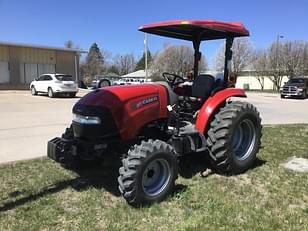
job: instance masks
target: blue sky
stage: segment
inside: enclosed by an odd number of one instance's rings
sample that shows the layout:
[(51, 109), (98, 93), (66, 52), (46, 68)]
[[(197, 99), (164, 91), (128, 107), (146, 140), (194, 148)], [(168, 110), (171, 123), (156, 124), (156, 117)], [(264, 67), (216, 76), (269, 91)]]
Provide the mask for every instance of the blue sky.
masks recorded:
[[(91, 0), (84, 1), (62, 0), (41, 1), (37, 0), (0, 0), (0, 20), (1, 24), (0, 35), (0, 41), (56, 46), (63, 47), (65, 41), (70, 39), (81, 48), (87, 50), (92, 43), (97, 42), (99, 47), (110, 52), (114, 55), (118, 54), (133, 53), (138, 58), (142, 55), (144, 34), (137, 31), (138, 27), (144, 24), (159, 21), (178, 19), (214, 19), (226, 21), (242, 21), (250, 31), (253, 44), (258, 48), (265, 48), (276, 39), (277, 34), (283, 35), (285, 40), (308, 40), (308, 0), (271, 0), (245, 1), (235, 0), (229, 1), (209, 0), (186, 0), (170, 1), (164, 0), (140, 1), (134, 0), (124, 1), (111, 0), (107, 1)], [(161, 49), (164, 43), (183, 44), (191, 44), (187, 42), (148, 35), (150, 49), (153, 53)], [(218, 47), (222, 41), (203, 43), (202, 51), (211, 64)]]

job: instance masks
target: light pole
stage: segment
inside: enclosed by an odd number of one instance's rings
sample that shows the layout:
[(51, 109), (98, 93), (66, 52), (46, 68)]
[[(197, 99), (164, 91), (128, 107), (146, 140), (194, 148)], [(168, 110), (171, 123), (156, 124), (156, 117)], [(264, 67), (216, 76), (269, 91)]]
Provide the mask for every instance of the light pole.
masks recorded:
[(278, 60), (279, 58), (279, 40), (280, 38), (284, 38), (284, 36), (283, 35), (279, 35), (278, 33), (276, 40), (276, 70), (279, 70)]
[(145, 76), (146, 74), (145, 78), (146, 76), (145, 82), (147, 82), (148, 77), (148, 73), (147, 60), (148, 56), (147, 58), (148, 53), (147, 44), (147, 33), (145, 33), (144, 45), (145, 59)]

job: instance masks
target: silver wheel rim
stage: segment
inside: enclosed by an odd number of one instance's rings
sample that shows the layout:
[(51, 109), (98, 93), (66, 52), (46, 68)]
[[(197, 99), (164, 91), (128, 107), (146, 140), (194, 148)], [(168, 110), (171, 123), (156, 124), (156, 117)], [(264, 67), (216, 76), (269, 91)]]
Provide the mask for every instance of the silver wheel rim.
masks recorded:
[(51, 97), (52, 97), (52, 91), (49, 87), (48, 92), (48, 96)]
[(164, 159), (156, 159), (149, 163), (146, 167), (143, 173), (142, 178), (142, 187), (145, 194), (149, 196), (155, 196), (161, 193), (167, 186), (169, 182), (171, 177), (171, 173), (169, 163)]
[(250, 119), (246, 119), (242, 121), (241, 121), (237, 127), (234, 134), (232, 141), (232, 145), (234, 153), (236, 158), (241, 161), (247, 159), (251, 154), (254, 148), (256, 141), (256, 131), (255, 127), (253, 123)]
[(33, 87), (32, 86), (31, 91), (32, 95), (35, 95), (35, 88)]

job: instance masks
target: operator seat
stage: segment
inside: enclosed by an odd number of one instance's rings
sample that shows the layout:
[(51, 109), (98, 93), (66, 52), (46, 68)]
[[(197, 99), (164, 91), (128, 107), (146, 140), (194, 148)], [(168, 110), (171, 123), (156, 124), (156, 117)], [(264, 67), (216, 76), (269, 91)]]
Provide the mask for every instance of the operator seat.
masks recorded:
[(194, 79), (192, 87), (192, 97), (200, 98), (203, 100), (204, 100), (210, 96), (213, 89), (214, 89), (215, 85), (217, 85), (219, 84), (215, 82), (215, 78), (211, 75), (207, 74), (203, 74), (199, 75)]

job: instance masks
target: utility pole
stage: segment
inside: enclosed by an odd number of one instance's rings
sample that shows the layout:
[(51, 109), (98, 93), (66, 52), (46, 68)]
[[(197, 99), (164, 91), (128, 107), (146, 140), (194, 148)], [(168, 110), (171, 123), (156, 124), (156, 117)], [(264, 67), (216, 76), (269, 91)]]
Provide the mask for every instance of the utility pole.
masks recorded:
[(280, 69), (279, 68), (278, 62), (279, 58), (279, 40), (280, 38), (284, 38), (284, 36), (278, 34), (276, 40), (276, 70)]
[(278, 89), (276, 90), (279, 90), (280, 85), (279, 81), (280, 75), (279, 58), (279, 39), (282, 38), (283, 38), (283, 36), (278, 34), (277, 33), (276, 44), (276, 65), (275, 63), (276, 67), (277, 74), (276, 81), (276, 86)]
[(148, 67), (147, 62), (148, 56), (147, 58), (148, 53), (147, 42), (147, 33), (145, 33), (144, 45), (145, 59), (145, 76), (146, 74), (145, 78), (146, 77), (145, 81), (147, 84), (148, 76)]

